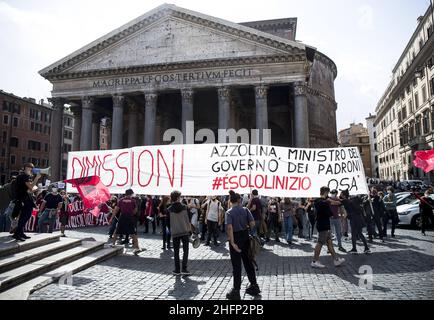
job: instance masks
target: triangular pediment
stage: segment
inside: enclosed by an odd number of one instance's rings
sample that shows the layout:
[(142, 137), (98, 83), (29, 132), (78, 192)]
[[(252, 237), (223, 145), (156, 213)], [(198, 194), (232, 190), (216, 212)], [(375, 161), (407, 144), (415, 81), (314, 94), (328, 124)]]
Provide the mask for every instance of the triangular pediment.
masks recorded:
[(288, 54), (302, 54), (305, 50), (305, 45), (268, 34), (251, 28), (177, 7), (169, 4), (165, 4), (136, 19), (39, 72), (45, 77), (58, 74), (86, 72), (96, 70), (114, 69), (141, 66), (235, 58), (283, 55)]

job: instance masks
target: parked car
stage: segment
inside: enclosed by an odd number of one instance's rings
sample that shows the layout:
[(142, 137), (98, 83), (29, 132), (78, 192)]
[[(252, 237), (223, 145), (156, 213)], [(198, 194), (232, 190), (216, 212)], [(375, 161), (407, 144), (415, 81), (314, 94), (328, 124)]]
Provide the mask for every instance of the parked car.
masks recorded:
[(411, 190), (418, 190), (418, 191), (422, 190), (424, 185), (425, 185), (423, 181), (419, 180), (406, 180), (399, 183), (399, 189), (408, 191)]
[[(399, 225), (410, 225), (413, 227), (417, 228), (421, 228), (422, 224), (421, 216), (420, 213), (419, 204), (420, 200), (417, 199), (407, 204), (404, 204), (397, 206), (397, 210), (399, 219)], [(429, 196), (434, 200), (434, 194), (433, 194)], [(433, 225), (434, 221), (430, 221)]]

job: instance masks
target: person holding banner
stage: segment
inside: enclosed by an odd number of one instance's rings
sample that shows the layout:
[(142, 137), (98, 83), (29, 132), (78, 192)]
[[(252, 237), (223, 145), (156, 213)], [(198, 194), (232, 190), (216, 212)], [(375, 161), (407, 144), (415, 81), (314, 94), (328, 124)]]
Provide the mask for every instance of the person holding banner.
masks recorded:
[(135, 192), (131, 189), (128, 189), (126, 192), (124, 197), (119, 200), (113, 214), (116, 215), (119, 211), (120, 215), (116, 230), (113, 236), (112, 242), (112, 246), (115, 246), (118, 234), (132, 235), (133, 241), (134, 255), (137, 255), (144, 250), (139, 247), (137, 232), (137, 225), (134, 217), (137, 211), (137, 205), (136, 201), (133, 196)]
[(241, 278), (241, 261), (243, 264), (250, 282), (250, 286), (246, 289), (246, 293), (253, 296), (259, 295), (261, 291), (258, 286), (253, 263), (249, 258), (249, 249), (250, 245), (249, 234), (249, 227), (251, 230), (254, 226), (254, 219), (249, 210), (241, 206), (241, 196), (232, 191), (230, 193), (230, 200), (232, 207), (225, 213), (225, 219), (230, 249), (230, 255), (233, 268), (234, 285), (233, 288), (226, 296), (228, 300), (240, 300)]
[(320, 263), (319, 258), (323, 245), (327, 245), (328, 251), (332, 256), (334, 264), (336, 267), (344, 263), (345, 259), (339, 258), (334, 249), (331, 237), (331, 228), (330, 219), (333, 215), (330, 205), (339, 203), (328, 199), (330, 188), (326, 187), (321, 187), (320, 192), (321, 198), (317, 199), (314, 204), (317, 215), (316, 225), (318, 233), (318, 241), (314, 251), (314, 257), (310, 267), (315, 268), (325, 268), (325, 265)]

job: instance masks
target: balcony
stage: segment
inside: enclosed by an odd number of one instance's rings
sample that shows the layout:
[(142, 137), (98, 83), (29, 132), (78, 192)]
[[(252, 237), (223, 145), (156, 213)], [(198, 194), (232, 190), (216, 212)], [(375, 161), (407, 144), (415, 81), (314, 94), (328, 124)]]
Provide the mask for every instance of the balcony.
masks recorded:
[(410, 138), (408, 144), (411, 148), (412, 147), (416, 145), (425, 144), (426, 142), (425, 138), (422, 136), (419, 136), (415, 137), (411, 139)]

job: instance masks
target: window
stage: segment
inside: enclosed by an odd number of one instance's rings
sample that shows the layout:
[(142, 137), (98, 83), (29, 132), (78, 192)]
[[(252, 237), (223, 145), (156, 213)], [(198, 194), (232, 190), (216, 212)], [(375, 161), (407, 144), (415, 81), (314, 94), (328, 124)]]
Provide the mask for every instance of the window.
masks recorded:
[(377, 143), (375, 143), (374, 146), (374, 150), (377, 151)]
[(432, 77), (431, 80), (431, 94), (433, 97), (434, 93), (434, 77)]
[(35, 150), (40, 151), (41, 149), (41, 143), (36, 141), (29, 140), (28, 143), (28, 149), (31, 150)]
[(26, 158), (24, 157), (22, 157), (22, 165), (26, 164)]
[(428, 110), (427, 110), (423, 112), (422, 122), (423, 130), (423, 134), (427, 134), (429, 131), (429, 124), (428, 119), (429, 115), (428, 114)]
[(6, 143), (7, 137), (7, 132), (5, 131), (3, 131), (2, 136), (2, 142), (5, 143)]
[(10, 159), (10, 163), (13, 164), (15, 164), (16, 160), (16, 159), (15, 155), (11, 155)]
[(19, 142), (18, 138), (14, 137), (11, 137), (10, 140), (10, 146), (13, 147), (17, 148), (19, 146)]
[(421, 125), (420, 121), (420, 119), (421, 121), (420, 116), (416, 118), (415, 125), (415, 136), (417, 137), (421, 135), (421, 128), (420, 123)]
[(422, 104), (425, 103), (426, 99), (427, 101), (427, 95), (426, 88), (425, 84), (422, 88)]
[(404, 103), (404, 105), (402, 109), (402, 121), (404, 121), (407, 117), (407, 107)]
[(13, 125), (14, 127), (18, 127), (18, 118), (15, 118), (14, 116), (13, 121)]
[(415, 109), (416, 111), (419, 107), (419, 96), (417, 91), (414, 96), (415, 100)]
[(104, 145), (105, 142), (104, 137), (102, 137), (102, 142)]
[(69, 144), (64, 144), (64, 146), (63, 144), (64, 148), (63, 152), (66, 153), (71, 152), (72, 148), (73, 147)]
[(9, 119), (8, 115), (4, 115), (3, 122), (3, 123), (7, 125), (9, 123)]
[(413, 102), (410, 98), (409, 103), (409, 113), (410, 115), (413, 111)]
[(44, 148), (45, 152), (48, 152), (48, 145), (46, 142)]

